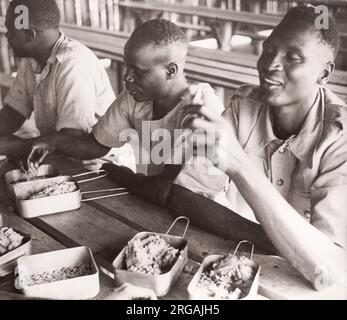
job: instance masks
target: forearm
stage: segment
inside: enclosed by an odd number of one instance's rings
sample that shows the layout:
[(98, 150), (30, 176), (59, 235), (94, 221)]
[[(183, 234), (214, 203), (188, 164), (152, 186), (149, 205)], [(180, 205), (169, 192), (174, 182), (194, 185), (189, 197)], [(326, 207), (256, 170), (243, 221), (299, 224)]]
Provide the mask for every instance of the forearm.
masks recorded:
[(262, 229), (260, 225), (243, 218), (237, 214), (223, 206), (205, 197), (173, 183), (167, 177), (171, 175), (173, 167), (168, 169), (170, 172), (165, 172), (157, 176), (143, 176), (133, 173), (130, 169), (107, 163), (101, 168), (108, 172), (108, 177), (123, 186), (128, 188), (131, 192), (152, 203), (163, 207), (167, 207), (174, 216), (185, 216), (189, 218), (192, 224), (205, 230), (211, 232), (224, 238), (238, 241), (247, 239), (253, 242), (258, 249), (262, 249), (271, 254), (277, 253), (275, 249)]
[(86, 160), (94, 159), (102, 157), (108, 153), (111, 148), (103, 146), (97, 142), (94, 138), (92, 134), (74, 135), (69, 135), (63, 132), (59, 132), (50, 137), (53, 142), (55, 151), (61, 152), (62, 153), (69, 157)]
[(228, 174), (236, 184), (239, 190), (254, 212), (256, 217), (261, 224), (267, 235), (282, 256), (288, 260), (302, 275), (312, 283), (314, 287), (318, 290), (330, 285), (345, 270), (346, 258), (346, 254), (344, 250), (336, 245), (327, 236), (304, 220), (300, 215), (281, 195), (264, 175), (254, 167), (249, 159), (245, 158), (241, 169)]
[(176, 216), (186, 216), (190, 219), (192, 224), (202, 229), (227, 239), (239, 241), (244, 240), (249, 240), (254, 244), (256, 248), (265, 251), (269, 254), (277, 254), (276, 250), (260, 225), (250, 221), (214, 201), (175, 184), (174, 183), (168, 199), (168, 206), (172, 214)]
[(12, 158), (20, 158), (27, 153), (30, 148), (32, 140), (33, 139), (21, 139), (17, 137), (12, 135), (10, 135), (6, 136), (0, 137), (0, 153), (1, 155), (5, 155)]
[(11, 134), (18, 130), (24, 122), (25, 121), (25, 117), (20, 114), (15, 110), (6, 104), (1, 110), (0, 108), (0, 136), (10, 135)]

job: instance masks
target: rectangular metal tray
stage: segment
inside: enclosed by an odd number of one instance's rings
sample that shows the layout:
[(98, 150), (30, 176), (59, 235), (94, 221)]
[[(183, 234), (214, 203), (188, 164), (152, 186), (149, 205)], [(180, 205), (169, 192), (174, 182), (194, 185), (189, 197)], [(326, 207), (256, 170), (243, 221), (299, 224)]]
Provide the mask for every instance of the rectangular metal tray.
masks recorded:
[[(202, 275), (206, 268), (215, 262), (224, 257), (223, 255), (210, 255), (205, 257), (201, 265), (191, 281), (187, 289), (189, 294), (189, 300), (215, 300), (215, 298), (208, 296), (205, 291), (198, 287), (198, 283)], [(257, 267), (257, 270), (253, 280), (252, 284), (248, 293), (246, 296), (237, 300), (253, 300), (257, 298), (257, 294), (259, 286), (259, 279), (260, 271), (261, 267), (255, 263)]]
[[(24, 218), (32, 218), (40, 216), (80, 209), (82, 201), (88, 201), (128, 194), (125, 188), (114, 188), (110, 189), (81, 192), (79, 184), (99, 179), (105, 177), (108, 173), (104, 170), (97, 170), (70, 176), (68, 175), (59, 175), (55, 177), (38, 179), (31, 181), (21, 183), (14, 185), (13, 190), (15, 198), (18, 214)], [(35, 199), (27, 199), (33, 194), (55, 183), (60, 183), (67, 181), (75, 182), (77, 190), (63, 194), (53, 195)], [(82, 199), (84, 194), (96, 194), (99, 193), (106, 193), (108, 194)], [(97, 176), (81, 180), (75, 180), (79, 177), (98, 174)]]
[[(95, 297), (99, 292), (100, 288), (99, 277), (99, 272), (91, 251), (88, 247), (83, 246), (74, 248), (59, 250), (45, 253), (22, 257), (17, 260), (17, 270), (18, 274), (16, 280), (16, 287), (22, 290), (23, 294), (28, 297), (34, 297), (52, 299), (87, 299)], [(92, 273), (88, 275), (36, 285), (23, 287), (23, 276), (26, 274), (33, 274), (58, 270), (64, 267), (70, 267), (83, 263), (90, 263)]]
[(23, 188), (16, 196), (16, 204), (17, 210), (20, 216), (24, 218), (32, 218), (44, 215), (73, 210), (79, 209), (81, 206), (81, 191), (77, 183), (77, 190), (75, 191), (63, 194), (49, 196), (36, 199), (26, 199), (35, 192), (40, 190), (54, 182), (75, 181), (71, 176), (59, 176), (54, 178), (38, 180), (33, 184), (31, 189)]
[(179, 255), (171, 270), (163, 274), (157, 275), (150, 275), (137, 272), (133, 272), (126, 270), (125, 261), (125, 254), (126, 246), (122, 250), (113, 262), (114, 275), (115, 279), (115, 284), (118, 285), (121, 283), (129, 283), (136, 286), (152, 289), (158, 297), (166, 295), (170, 290), (172, 286), (181, 273), (188, 260), (188, 242), (184, 237), (190, 220), (187, 217), (188, 223), (182, 237), (174, 236), (168, 234), (175, 223), (180, 219), (186, 217), (178, 217), (169, 229), (166, 234), (147, 232), (141, 232), (135, 235), (132, 239), (136, 239), (137, 238), (142, 239), (146, 238), (150, 235), (161, 235), (169, 244), (175, 248), (180, 249)]
[(14, 200), (16, 197), (24, 192), (23, 190), (30, 190), (38, 181), (45, 180), (49, 180), (56, 177), (60, 175), (60, 171), (52, 165), (43, 165), (38, 168), (37, 176), (33, 180), (18, 182), (15, 181), (26, 179), (26, 175), (24, 174), (22, 170), (18, 169), (9, 171), (5, 175), (5, 180), (9, 197)]
[[(14, 231), (18, 233), (24, 237), (22, 244), (18, 247), (0, 256), (0, 275), (1, 277), (13, 272), (16, 266), (16, 262), (19, 257), (26, 255), (30, 255), (31, 253), (31, 237), (28, 235), (19, 231), (14, 228), (12, 228)], [(2, 218), (0, 214), (0, 228), (4, 226), (1, 221), (2, 221)]]

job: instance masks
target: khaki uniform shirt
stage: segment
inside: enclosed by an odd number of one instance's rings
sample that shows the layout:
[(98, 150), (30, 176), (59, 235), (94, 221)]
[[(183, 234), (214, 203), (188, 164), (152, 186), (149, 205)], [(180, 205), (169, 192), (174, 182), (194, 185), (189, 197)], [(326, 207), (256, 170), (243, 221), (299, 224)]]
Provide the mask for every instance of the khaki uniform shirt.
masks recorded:
[(42, 71), (37, 62), (32, 58), (23, 58), (19, 60), (17, 75), (14, 83), (4, 101), (7, 104), (28, 119), (34, 111), (36, 126), (42, 135), (46, 135), (64, 128), (80, 129), (86, 132), (90, 132), (98, 117), (102, 116), (115, 99), (115, 95), (105, 70), (93, 52), (85, 46), (61, 33), (54, 47), (45, 67)]
[[(308, 222), (320, 230), (338, 244), (346, 248), (347, 240), (347, 107), (339, 98), (328, 89), (321, 88), (319, 96), (309, 112), (299, 133), (284, 141), (277, 138), (272, 129), (269, 107), (261, 103), (258, 98), (258, 87), (247, 85), (240, 88), (232, 98), (230, 107), (226, 109), (224, 115), (234, 127), (239, 142), (256, 167), (270, 180), (277, 190), (297, 211)], [(208, 184), (212, 186), (219, 186), (219, 192), (214, 194), (215, 200), (246, 217), (255, 221), (254, 214), (232, 181), (225, 193), (221, 188), (225, 181), (225, 176), (221, 176)], [(199, 187), (192, 188), (188, 185), (182, 185), (196, 192), (205, 189), (206, 183)], [(225, 196), (222, 201), (221, 193)]]

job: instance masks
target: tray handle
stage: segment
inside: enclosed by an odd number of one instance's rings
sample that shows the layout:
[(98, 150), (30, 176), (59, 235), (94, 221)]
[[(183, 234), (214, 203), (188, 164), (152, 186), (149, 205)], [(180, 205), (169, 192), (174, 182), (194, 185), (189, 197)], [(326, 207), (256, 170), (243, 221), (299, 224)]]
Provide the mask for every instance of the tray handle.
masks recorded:
[(247, 240), (244, 240), (240, 241), (237, 245), (237, 246), (234, 251), (233, 254), (234, 255), (236, 254), (239, 248), (242, 243), (247, 243), (251, 245), (250, 260), (252, 260), (254, 251), (254, 244), (251, 242)]
[(185, 219), (187, 221), (184, 232), (182, 236), (182, 238), (184, 238), (186, 234), (190, 221), (190, 219), (188, 217), (184, 216), (179, 216), (181, 217), (176, 218), (174, 222), (173, 222), (169, 228), (166, 233), (167, 236), (177, 222), (178, 221), (182, 219)]
[(80, 177), (93, 174), (102, 174), (95, 177), (87, 179), (77, 181), (78, 183), (82, 183), (90, 181), (97, 180), (99, 179), (107, 176), (107, 171), (102, 169), (100, 170), (90, 171), (74, 175), (72, 175), (72, 179), (73, 177), (74, 179)]
[[(128, 189), (126, 188), (121, 187), (119, 188), (115, 188), (99, 190), (89, 191), (81, 192), (81, 198), (82, 196), (81, 202), (86, 202), (96, 200), (113, 197), (129, 194)], [(115, 192), (117, 191), (122, 191), (124, 192), (117, 193), (113, 193), (111, 194), (98, 196), (90, 198), (83, 199), (83, 195), (89, 194), (93, 194), (105, 192)]]

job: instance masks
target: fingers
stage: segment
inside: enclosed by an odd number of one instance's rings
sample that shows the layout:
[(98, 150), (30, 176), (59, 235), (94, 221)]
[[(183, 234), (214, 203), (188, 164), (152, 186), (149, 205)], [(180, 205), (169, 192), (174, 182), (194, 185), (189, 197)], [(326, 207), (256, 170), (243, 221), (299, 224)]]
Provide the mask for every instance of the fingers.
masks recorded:
[(121, 286), (114, 289), (107, 295), (106, 299), (109, 300), (157, 300), (157, 298), (154, 291), (150, 289), (135, 286), (127, 283), (128, 284), (122, 284)]
[(18, 163), (18, 165), (21, 171), (24, 173), (28, 172), (28, 167), (26, 167), (25, 163), (27, 163), (22, 160), (24, 159), (21, 159)]
[(35, 166), (36, 164), (36, 168), (37, 168), (41, 165), (48, 154), (50, 152), (47, 150), (45, 150), (41, 157), (39, 159), (36, 163)]
[(203, 118), (198, 117), (194, 117), (194, 118), (190, 120), (190, 128), (193, 129), (200, 129), (206, 132), (214, 132), (218, 129), (215, 123), (209, 121)]
[(32, 172), (36, 171), (39, 166), (37, 162), (36, 158), (39, 157), (39, 150), (34, 146), (31, 150), (29, 155), (26, 160), (26, 165), (28, 169)]
[(195, 105), (189, 105), (185, 107), (185, 109), (186, 113), (194, 115), (192, 114), (194, 114), (201, 118), (208, 120), (212, 122), (218, 123), (224, 120), (224, 118), (220, 115), (218, 114), (210, 108), (206, 107), (207, 106)]
[(35, 173), (46, 157), (50, 151), (42, 149), (38, 146), (33, 146), (28, 156), (24, 162), (25, 168), (24, 167), (25, 170), (30, 172)]

